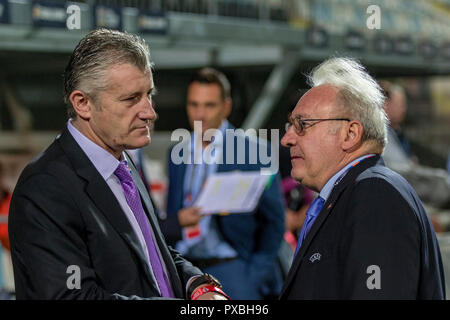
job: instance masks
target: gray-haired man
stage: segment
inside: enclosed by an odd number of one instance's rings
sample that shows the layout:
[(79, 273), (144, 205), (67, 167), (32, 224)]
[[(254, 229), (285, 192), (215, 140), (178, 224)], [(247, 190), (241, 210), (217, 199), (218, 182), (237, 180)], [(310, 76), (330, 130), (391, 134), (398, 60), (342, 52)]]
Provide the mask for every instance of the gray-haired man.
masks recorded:
[(17, 299), (91, 299), (190, 298), (193, 293), (201, 299), (225, 299), (216, 280), (203, 273), (166, 245), (158, 225), (149, 196), (132, 162), (124, 151), (145, 146), (150, 142), (149, 126), (157, 118), (152, 101), (154, 87), (148, 49), (142, 39), (129, 34), (102, 29), (91, 32), (78, 43), (65, 70), (64, 95), (70, 119), (62, 133), (43, 153), (28, 165), (21, 175), (12, 198), (9, 226)]

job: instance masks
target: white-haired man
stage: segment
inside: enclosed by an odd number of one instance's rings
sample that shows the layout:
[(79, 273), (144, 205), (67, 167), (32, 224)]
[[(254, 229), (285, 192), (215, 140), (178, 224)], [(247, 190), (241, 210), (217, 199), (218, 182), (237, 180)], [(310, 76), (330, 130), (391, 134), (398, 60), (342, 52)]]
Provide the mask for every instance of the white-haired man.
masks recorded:
[(379, 86), (357, 61), (345, 58), (332, 58), (319, 65), (309, 77), (312, 87), (299, 101), (289, 118), (282, 144), (290, 148), (292, 165), (291, 175), (307, 187), (320, 193), (309, 209), (300, 235), (295, 258), (281, 294), (280, 299), (445, 299), (445, 284), (439, 247), (432, 225), (415, 191), (402, 177), (385, 167), (380, 156), (386, 143), (386, 129), (388, 121), (383, 108), (384, 97)]

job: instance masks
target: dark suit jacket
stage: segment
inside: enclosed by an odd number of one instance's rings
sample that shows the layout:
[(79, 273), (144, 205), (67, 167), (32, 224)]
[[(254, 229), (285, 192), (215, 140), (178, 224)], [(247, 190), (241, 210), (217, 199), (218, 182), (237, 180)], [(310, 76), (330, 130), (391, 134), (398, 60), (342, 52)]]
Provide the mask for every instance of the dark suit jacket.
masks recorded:
[(334, 188), (304, 241), (292, 265), (280, 297), (282, 299), (445, 299), (445, 286), (440, 251), (432, 225), (417, 195), (410, 185), (398, 174), (385, 167), (378, 155), (364, 160), (352, 169), (347, 174)]
[[(30, 163), (22, 173), (14, 192), (11, 205), (9, 227), (16, 293), (18, 299), (117, 299), (158, 297), (158, 292), (145, 259), (145, 254), (129, 222), (110, 188), (66, 128), (61, 135), (39, 156)], [(175, 251), (166, 245), (153, 212), (149, 197), (134, 167), (132, 167), (132, 174), (138, 188), (159, 248), (167, 269), (175, 295), (179, 298), (185, 298), (185, 285), (191, 276), (202, 274), (200, 270), (184, 259)], [(79, 266), (81, 273), (81, 289), (68, 289), (67, 282), (72, 274), (68, 266)]]
[[(249, 279), (253, 285), (261, 284), (269, 278), (274, 277), (274, 268), (276, 267), (277, 253), (280, 247), (284, 232), (284, 207), (282, 200), (279, 175), (275, 174), (270, 187), (263, 192), (259, 203), (254, 211), (250, 213), (234, 214), (226, 216), (213, 216), (217, 221), (219, 231), (223, 237), (237, 252), (240, 257), (248, 262), (250, 272)], [(186, 164), (181, 163), (177, 165), (172, 162), (169, 150), (169, 186), (167, 204), (167, 219), (161, 222), (161, 227), (169, 243), (173, 244), (182, 238), (181, 228), (178, 221), (177, 212), (184, 207), (184, 192), (183, 188), (186, 168)], [(254, 139), (249, 139), (244, 135), (234, 136), (234, 155), (232, 164), (226, 164), (227, 154), (227, 139), (224, 135), (223, 152), (223, 164), (218, 164), (217, 172), (238, 171), (259, 171), (263, 166), (260, 162), (253, 164), (249, 159), (250, 155), (249, 150), (257, 150), (255, 144), (260, 148), (269, 148), (270, 144), (259, 143)], [(245, 147), (245, 159), (238, 165), (238, 147), (242, 142)], [(231, 125), (227, 129), (234, 129)]]

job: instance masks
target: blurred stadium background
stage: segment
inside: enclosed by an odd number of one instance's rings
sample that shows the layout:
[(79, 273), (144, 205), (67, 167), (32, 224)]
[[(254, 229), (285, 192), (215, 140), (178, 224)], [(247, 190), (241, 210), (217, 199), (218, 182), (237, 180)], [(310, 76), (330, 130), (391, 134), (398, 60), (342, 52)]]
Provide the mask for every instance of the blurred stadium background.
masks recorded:
[[(152, 192), (158, 203), (163, 206), (167, 182), (165, 167), (171, 132), (178, 128), (188, 128), (184, 104), (186, 84), (194, 70), (199, 67), (212, 66), (224, 71), (232, 83), (233, 109), (230, 119), (235, 126), (246, 128), (282, 128), (287, 114), (307, 87), (304, 74), (326, 57), (343, 55), (358, 58), (378, 80), (390, 80), (403, 86), (406, 90), (408, 107), (404, 130), (420, 163), (395, 168), (407, 177), (414, 186), (439, 225), (439, 237), (444, 258), (448, 285), (450, 281), (450, 202), (449, 172), (450, 164), (450, 0), (370, 0), (103, 0), (67, 1), (45, 0), (0, 0), (0, 160), (6, 168), (2, 183), (11, 191), (23, 166), (52, 141), (67, 121), (62, 95), (62, 75), (69, 56), (77, 43), (88, 31), (100, 26), (136, 33), (145, 38), (150, 47), (154, 69), (154, 79), (159, 92), (155, 99), (159, 116), (150, 146), (144, 149), (152, 183)], [(0, 289), (13, 290), (12, 274), (7, 254), (3, 252), (0, 270)], [(67, 8), (73, 4), (80, 10), (79, 28), (69, 29)], [(374, 12), (368, 9), (372, 4), (380, 9), (380, 28), (369, 28)]]

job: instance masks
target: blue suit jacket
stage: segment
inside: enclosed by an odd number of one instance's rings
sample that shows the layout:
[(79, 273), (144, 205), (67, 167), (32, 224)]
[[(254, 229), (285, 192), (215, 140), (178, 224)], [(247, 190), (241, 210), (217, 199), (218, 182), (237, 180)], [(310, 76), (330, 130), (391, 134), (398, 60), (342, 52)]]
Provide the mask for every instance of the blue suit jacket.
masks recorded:
[(327, 200), (294, 259), (283, 289), (280, 298), (284, 300), (338, 299), (445, 299), (445, 280), (439, 246), (431, 223), (416, 193), (405, 179), (385, 166), (379, 155), (366, 159), (350, 170), (334, 188)]
[[(234, 214), (226, 216), (214, 216), (218, 223), (219, 231), (225, 240), (237, 251), (238, 255), (249, 263), (252, 280), (262, 281), (267, 277), (273, 276), (273, 271), (276, 263), (277, 255), (284, 233), (284, 208), (279, 176), (277, 172), (269, 187), (265, 189), (254, 212), (250, 213)], [(169, 186), (167, 202), (167, 219), (159, 222), (168, 242), (173, 244), (182, 238), (181, 227), (178, 222), (177, 212), (183, 208), (184, 196), (184, 183), (186, 164), (175, 165), (170, 158), (172, 147), (169, 152), (168, 162), (169, 178)], [(223, 164), (218, 164), (217, 172), (224, 172), (238, 170), (244, 171), (259, 170), (264, 166), (260, 163), (251, 164), (249, 158), (249, 151), (257, 144), (259, 148), (270, 148), (270, 144), (266, 142), (262, 143), (243, 135), (233, 136), (234, 142), (234, 155), (233, 164), (226, 164), (226, 150), (227, 140), (225, 135), (223, 146)], [(240, 143), (245, 145), (245, 160), (243, 164), (237, 164), (237, 149)]]

